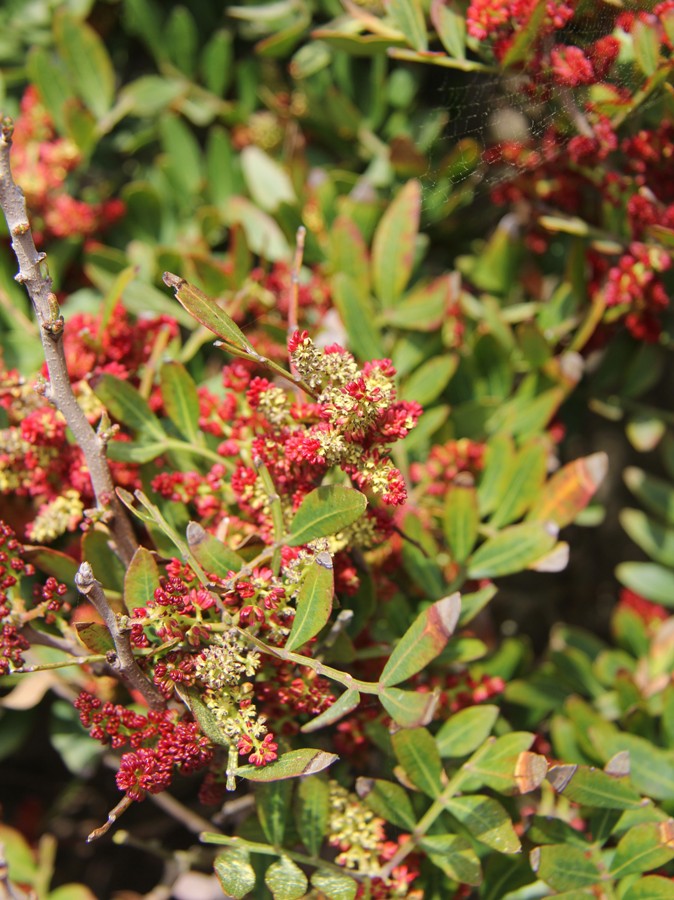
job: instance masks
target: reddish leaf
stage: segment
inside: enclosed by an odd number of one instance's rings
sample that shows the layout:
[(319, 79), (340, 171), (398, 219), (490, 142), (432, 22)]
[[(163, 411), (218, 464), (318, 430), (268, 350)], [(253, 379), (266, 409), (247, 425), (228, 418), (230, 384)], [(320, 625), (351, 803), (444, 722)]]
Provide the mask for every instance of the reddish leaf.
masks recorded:
[(603, 451), (571, 462), (553, 475), (543, 488), (537, 500), (532, 507), (527, 518), (545, 522), (554, 522), (560, 528), (570, 524), (587, 505), (606, 475), (608, 464), (608, 457)]

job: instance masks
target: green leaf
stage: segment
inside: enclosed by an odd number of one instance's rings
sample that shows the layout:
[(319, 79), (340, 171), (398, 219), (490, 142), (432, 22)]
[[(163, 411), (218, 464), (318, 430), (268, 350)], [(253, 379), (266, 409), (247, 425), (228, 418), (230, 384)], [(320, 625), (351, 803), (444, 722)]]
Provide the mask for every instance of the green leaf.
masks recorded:
[(196, 689), (178, 685), (176, 689), (177, 693), (191, 712), (198, 724), (200, 729), (209, 739), (214, 744), (228, 747), (231, 739), (221, 727), (217, 720), (213, 711), (203, 702), (200, 692)]
[(416, 824), (416, 817), (408, 793), (399, 785), (385, 780), (359, 777), (356, 783), (356, 790), (359, 796), (376, 815), (406, 831), (412, 831)]
[(421, 790), (432, 798), (438, 797), (442, 790), (444, 773), (441, 759), (434, 739), (425, 728), (414, 728), (401, 730), (392, 735), (391, 739), (396, 757), (410, 780)]
[(394, 685), (406, 680), (421, 670), (441, 653), (453, 633), (459, 618), (461, 606), (460, 595), (455, 593), (434, 603), (421, 613), (396, 645), (383, 670), (379, 681), (380, 685), (389, 686)]
[(231, 78), (232, 66), (232, 52), (233, 36), (231, 32), (221, 28), (211, 36), (201, 53), (200, 66), (206, 87), (214, 94), (219, 97), (223, 96)]
[(102, 587), (122, 593), (124, 587), (125, 569), (124, 565), (111, 548), (111, 536), (104, 531), (90, 530), (82, 537), (82, 558), (91, 564), (95, 578), (100, 582)]
[(541, 880), (556, 891), (562, 891), (580, 889), (591, 886), (602, 880), (602, 872), (585, 850), (565, 844), (538, 847), (531, 851), (530, 856), (531, 866)]
[(355, 489), (339, 485), (324, 485), (306, 494), (292, 520), (289, 534), (283, 541), (290, 546), (298, 546), (320, 538), (333, 535), (357, 521), (363, 513), (367, 505), (366, 497)]
[(295, 808), (295, 823), (302, 842), (312, 857), (318, 857), (328, 829), (330, 807), (329, 798), (329, 786), (327, 780), (321, 777), (314, 777), (301, 779), (297, 788)]
[(340, 272), (332, 277), (332, 296), (349, 338), (349, 346), (355, 356), (362, 360), (378, 359), (384, 357), (381, 335), (373, 317), (369, 297), (364, 297), (358, 282), (349, 275)]
[(413, 372), (404, 383), (401, 397), (406, 400), (415, 400), (423, 406), (429, 405), (441, 395), (449, 383), (458, 368), (459, 360), (457, 354), (447, 354), (429, 359)]
[(558, 792), (574, 802), (594, 808), (627, 809), (639, 808), (643, 803), (640, 795), (623, 782), (601, 770), (591, 767), (571, 765), (552, 766), (547, 775), (547, 779)]
[(624, 480), (628, 488), (641, 502), (645, 507), (661, 519), (666, 525), (674, 526), (674, 487), (667, 481), (649, 475), (642, 470), (635, 467), (628, 467), (624, 473)]
[(666, 528), (647, 516), (643, 511), (634, 509), (623, 509), (620, 514), (621, 525), (632, 540), (649, 556), (655, 561), (669, 567), (674, 568), (674, 528)]
[(417, 286), (405, 295), (404, 299), (394, 307), (384, 310), (381, 315), (381, 321), (389, 326), (415, 332), (437, 332), (454, 304), (458, 300), (459, 286), (457, 279), (453, 274), (439, 276), (429, 284)]
[(184, 437), (193, 444), (200, 445), (204, 442), (199, 426), (199, 401), (196, 387), (190, 375), (181, 363), (172, 361), (164, 364), (160, 370), (160, 379), (162, 399), (166, 412), (173, 423)]
[(489, 738), (464, 765), (461, 771), (466, 774), (462, 784), (463, 789), (471, 792), (484, 785), (492, 788), (500, 793), (506, 794), (515, 792), (520, 786), (517, 775), (518, 763), (522, 754), (528, 751), (535, 736), (526, 732), (512, 732), (498, 738)]
[(608, 470), (608, 457), (603, 451), (571, 462), (554, 474), (543, 487), (529, 512), (527, 519), (555, 523), (560, 529), (574, 521), (579, 512), (585, 508), (602, 482)]
[(10, 827), (4, 823), (0, 823), (0, 840), (3, 846), (3, 856), (8, 864), (8, 876), (14, 884), (33, 885), (37, 883), (39, 875), (37, 862), (33, 851), (27, 841), (19, 831)]
[(333, 870), (324, 869), (320, 869), (311, 876), (311, 884), (329, 900), (354, 900), (358, 887), (358, 883), (352, 878), (347, 875)]
[(660, 60), (660, 38), (654, 25), (637, 19), (631, 31), (634, 49), (634, 57), (642, 71), (647, 78), (655, 74), (658, 68)]
[(198, 29), (194, 17), (185, 6), (176, 6), (171, 10), (164, 31), (165, 46), (171, 61), (179, 69), (190, 78), (194, 77), (199, 41)]
[(61, 134), (68, 134), (65, 112), (67, 106), (77, 102), (70, 80), (61, 59), (57, 59), (54, 53), (46, 48), (33, 46), (28, 53), (26, 71), (30, 80), (36, 87), (43, 103)]
[(70, 555), (45, 547), (35, 547), (25, 546), (25, 558), (29, 561), (39, 570), (47, 575), (54, 576), (58, 580), (72, 586), (78, 569), (78, 564)]
[(674, 800), (674, 755), (655, 746), (649, 741), (639, 736), (623, 732), (606, 725), (597, 724), (589, 727), (589, 737), (593, 745), (605, 761), (622, 751), (628, 751), (630, 756), (630, 780), (635, 789), (641, 794), (657, 800)]
[(301, 727), (300, 731), (303, 733), (311, 733), (337, 721), (347, 715), (359, 705), (360, 699), (360, 693), (355, 689), (349, 689), (342, 694), (329, 708)]
[(611, 873), (614, 878), (621, 878), (629, 874), (640, 873), (661, 867), (674, 858), (674, 820), (670, 819), (657, 823), (647, 823), (639, 824), (628, 830), (619, 841), (611, 865)]
[(159, 570), (153, 554), (143, 547), (138, 547), (124, 575), (124, 601), (128, 610), (147, 607), (149, 601), (154, 599), (154, 592), (160, 585)]
[(243, 900), (255, 886), (256, 880), (255, 872), (249, 861), (249, 855), (247, 851), (241, 848), (230, 848), (217, 855), (214, 862), (214, 871), (225, 894), (235, 900)]
[(215, 575), (221, 578), (229, 577), (230, 572), (239, 572), (244, 563), (243, 559), (234, 551), (229, 548), (214, 536), (208, 533), (197, 522), (189, 522), (186, 535), (188, 547), (206, 573)]
[(266, 838), (274, 846), (282, 846), (285, 832), (287, 819), (290, 812), (290, 802), (292, 790), (292, 785), (286, 781), (276, 781), (255, 786), (255, 804), (258, 817)]
[(447, 52), (453, 58), (463, 60), (466, 55), (466, 27), (465, 18), (443, 0), (432, 0), (430, 12), (431, 20), (441, 41)]
[(184, 279), (167, 272), (163, 276), (164, 283), (175, 291), (175, 296), (184, 308), (200, 323), (215, 334), (227, 344), (247, 354), (257, 355), (247, 338), (230, 317), (211, 299)]
[(255, 782), (268, 782), (315, 774), (323, 770), (338, 760), (337, 755), (319, 750), (305, 748), (284, 753), (277, 760), (262, 767), (257, 767), (253, 765), (245, 765), (237, 769), (237, 775)]
[(138, 116), (157, 116), (178, 99), (185, 91), (185, 82), (181, 79), (173, 79), (157, 75), (144, 75), (124, 85), (119, 94), (119, 105), (133, 115)]
[(54, 27), (55, 37), (59, 52), (67, 67), (77, 94), (99, 120), (108, 113), (112, 106), (115, 87), (115, 75), (112, 63), (102, 40), (92, 28), (69, 13), (62, 10), (54, 17)]
[(93, 384), (94, 393), (104, 405), (110, 416), (132, 429), (156, 440), (161, 441), (166, 439), (166, 434), (160, 422), (150, 408), (146, 400), (128, 382), (106, 373), (97, 378)]
[(442, 834), (444, 835), (426, 835), (419, 840), (419, 845), (428, 855), (430, 860), (447, 875), (452, 879), (462, 884), (479, 885), (482, 881), (482, 872), (479, 859), (467, 839), (456, 835)]
[(405, 185), (381, 218), (373, 238), (372, 266), (373, 280), (375, 292), (384, 307), (395, 305), (409, 281), (414, 266), (416, 242), (419, 229), (421, 202), (421, 188), (417, 181), (412, 180)]
[(460, 627), (466, 625), (483, 609), (484, 609), (497, 593), (497, 589), (495, 585), (491, 584), (475, 592), (463, 594), (462, 599), (462, 610), (459, 622)]
[(291, 651), (303, 645), (320, 631), (328, 621), (332, 610), (334, 589), (333, 565), (330, 554), (324, 551), (313, 558), (303, 579), (296, 600), (296, 612), (291, 631), (285, 646), (287, 650)]
[(388, 687), (381, 690), (379, 697), (382, 705), (397, 724), (404, 728), (413, 728), (426, 725), (431, 721), (439, 699), (435, 694), (403, 690), (395, 687)]
[(265, 883), (272, 893), (274, 900), (299, 900), (304, 897), (308, 886), (308, 881), (303, 871), (288, 857), (282, 855), (277, 862), (270, 864), (265, 875)]
[(622, 900), (674, 900), (674, 882), (669, 878), (661, 876), (645, 876), (637, 881), (628, 888), (624, 894)]
[(535, 500), (539, 498), (545, 477), (547, 465), (547, 450), (543, 442), (535, 441), (523, 447), (517, 454), (509, 483), (499, 503), (490, 520), (490, 527), (500, 528), (513, 522), (522, 516)]
[(224, 224), (229, 226), (240, 225), (244, 231), (247, 244), (251, 251), (273, 262), (279, 260), (287, 260), (290, 256), (290, 248), (281, 228), (271, 216), (262, 210), (246, 197), (235, 196), (228, 199), (222, 213)]
[(418, 51), (425, 51), (429, 48), (423, 9), (420, 0), (388, 0), (387, 8), (396, 26), (403, 34), (411, 46)]
[(455, 483), (449, 485), (446, 496), (442, 523), (444, 535), (454, 561), (460, 563), (464, 563), (469, 556), (477, 540), (479, 523), (478, 497), (475, 488)]
[(549, 532), (544, 525), (537, 522), (527, 522), (508, 527), (486, 541), (478, 548), (469, 560), (468, 571), (469, 578), (492, 578), (512, 574), (526, 569), (552, 549), (556, 541), (556, 535)]
[(96, 900), (95, 896), (85, 885), (78, 883), (67, 883), (49, 892), (47, 900)]
[(499, 715), (499, 707), (492, 705), (480, 705), (461, 710), (450, 717), (441, 727), (436, 736), (436, 744), (441, 758), (457, 758), (468, 755), (477, 749), (488, 737)]
[(650, 601), (664, 605), (670, 608), (674, 607), (674, 572), (656, 563), (636, 562), (627, 562), (619, 564), (616, 568), (616, 576), (621, 584), (641, 595)]
[(106, 626), (101, 623), (95, 622), (75, 622), (75, 628), (79, 640), (83, 643), (85, 647), (93, 653), (100, 654), (105, 654), (115, 651), (115, 647), (114, 642), (110, 633)]
[[(366, 302), (370, 292), (370, 267), (366, 243), (355, 222), (347, 216), (340, 215), (333, 222), (329, 232), (329, 258), (330, 270), (334, 276), (341, 274), (348, 276), (362, 299)], [(340, 314), (344, 320), (344, 315), (340, 308)]]
[(174, 190), (185, 204), (192, 198), (199, 194), (202, 186), (202, 156), (199, 144), (193, 131), (183, 119), (170, 113), (159, 117), (158, 125), (164, 157), (163, 161), (166, 173)]
[(514, 830), (510, 817), (502, 806), (494, 799), (478, 795), (466, 795), (449, 799), (445, 804), (445, 808), (479, 841), (489, 847), (501, 853), (518, 853), (521, 848), (521, 844)]
[(489, 440), (485, 456), (485, 464), (478, 487), (478, 499), (481, 516), (487, 515), (497, 509), (501, 499), (510, 483), (510, 476), (515, 464), (515, 449), (511, 438), (506, 435), (493, 437)]
[(255, 145), (250, 145), (241, 151), (240, 160), (245, 181), (253, 201), (262, 209), (268, 212), (275, 212), (282, 203), (296, 204), (297, 200), (290, 178), (284, 169), (266, 153)]

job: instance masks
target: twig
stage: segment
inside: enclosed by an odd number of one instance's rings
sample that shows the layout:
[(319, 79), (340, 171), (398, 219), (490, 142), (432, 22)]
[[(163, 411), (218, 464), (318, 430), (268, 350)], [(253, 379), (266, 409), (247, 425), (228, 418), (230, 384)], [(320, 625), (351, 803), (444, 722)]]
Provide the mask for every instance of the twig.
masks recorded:
[(306, 234), (306, 229), (303, 225), (297, 229), (296, 238), (296, 246), (290, 276), (291, 279), (288, 318), (288, 337), (292, 336), (298, 328), (298, 306), (299, 284)]
[(63, 345), (64, 322), (46, 265), (46, 254), (37, 251), (28, 219), (24, 195), (13, 179), (10, 164), (10, 155), (14, 125), (11, 118), (4, 117), (0, 127), (0, 207), (4, 213), (12, 240), (12, 247), (19, 263), (19, 273), (14, 277), (25, 286), (33, 306), (40, 328), (40, 333), (50, 381), (44, 396), (61, 412), (84, 455), (99, 509), (107, 511), (111, 519), (109, 527), (114, 541), (116, 553), (126, 565), (130, 562), (137, 545), (129, 519), (114, 492), (114, 485), (104, 451), (104, 443), (91, 427), (72, 390)]
[(213, 830), (214, 826), (213, 822), (204, 818), (187, 807), (166, 791), (158, 794), (152, 794), (148, 795), (150, 800), (157, 806), (188, 830), (195, 834), (199, 834), (205, 831)]
[(122, 626), (119, 618), (109, 605), (101, 585), (94, 577), (91, 565), (86, 561), (81, 564), (75, 577), (75, 583), (79, 591), (88, 598), (101, 616), (112, 637), (116, 651), (108, 656), (108, 663), (119, 675), (129, 689), (139, 691), (152, 709), (164, 709), (165, 700), (159, 691), (142, 672), (133, 653), (129, 635), (129, 629)]

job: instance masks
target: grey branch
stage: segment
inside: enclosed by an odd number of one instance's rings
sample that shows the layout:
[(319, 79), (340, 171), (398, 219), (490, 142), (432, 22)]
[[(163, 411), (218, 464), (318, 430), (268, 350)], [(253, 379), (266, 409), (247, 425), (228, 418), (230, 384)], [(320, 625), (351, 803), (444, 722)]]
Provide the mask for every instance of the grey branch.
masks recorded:
[(129, 635), (129, 629), (124, 627), (120, 619), (110, 606), (101, 585), (94, 577), (91, 565), (86, 561), (81, 564), (75, 577), (75, 583), (78, 590), (88, 598), (102, 618), (112, 637), (115, 647), (115, 654), (111, 653), (108, 663), (130, 690), (135, 690), (141, 693), (152, 709), (164, 709), (165, 699), (156, 687), (142, 672), (134, 655)]
[(40, 333), (49, 376), (49, 384), (45, 393), (47, 398), (61, 412), (84, 455), (99, 509), (110, 514), (110, 529), (116, 553), (125, 564), (129, 563), (138, 545), (127, 515), (116, 495), (103, 444), (89, 423), (73, 393), (67, 368), (63, 345), (64, 320), (59, 307), (45, 261), (46, 255), (37, 251), (28, 219), (24, 195), (13, 179), (10, 164), (13, 123), (8, 117), (2, 119), (0, 130), (0, 206), (5, 216), (19, 268), (16, 280), (25, 285), (40, 326)]

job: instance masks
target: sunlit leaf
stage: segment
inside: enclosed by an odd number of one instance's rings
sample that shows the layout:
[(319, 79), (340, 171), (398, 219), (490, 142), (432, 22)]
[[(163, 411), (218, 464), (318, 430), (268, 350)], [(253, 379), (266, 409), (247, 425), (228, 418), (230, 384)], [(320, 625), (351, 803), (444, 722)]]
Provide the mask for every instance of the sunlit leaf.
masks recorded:
[(521, 844), (514, 830), (510, 817), (503, 807), (495, 799), (478, 795), (465, 795), (460, 797), (451, 798), (446, 802), (445, 807), (473, 836), (482, 843), (501, 853), (517, 853), (521, 848)]
[(158, 566), (152, 553), (143, 547), (138, 547), (126, 571), (124, 578), (124, 601), (129, 610), (147, 607), (149, 601), (154, 599), (154, 593), (160, 584), (160, 575)]
[(537, 522), (526, 522), (506, 528), (484, 542), (471, 557), (468, 563), (468, 573), (470, 578), (493, 578), (515, 573), (526, 569), (551, 550), (556, 541), (556, 534), (549, 531), (544, 525)]
[(499, 715), (499, 707), (492, 705), (477, 705), (454, 713), (441, 727), (436, 736), (436, 744), (441, 757), (446, 758), (455, 758), (465, 756), (471, 753), (484, 742), (489, 735)]
[(435, 798), (440, 794), (443, 786), (443, 768), (440, 756), (434, 739), (426, 729), (422, 728), (400, 730), (392, 736), (393, 748), (398, 761), (413, 784), (429, 796)]
[(367, 501), (364, 495), (355, 489), (339, 485), (324, 485), (312, 491), (304, 497), (292, 520), (289, 534), (283, 541), (290, 546), (298, 546), (320, 538), (335, 534), (355, 522), (363, 513), (367, 505)]
[(308, 881), (306, 876), (299, 866), (286, 856), (282, 855), (277, 862), (271, 863), (265, 875), (265, 883), (272, 893), (274, 900), (299, 900), (304, 897), (308, 886)]
[(225, 894), (235, 900), (243, 900), (255, 886), (256, 878), (254, 870), (250, 864), (248, 852), (241, 848), (230, 848), (216, 856), (213, 865), (214, 871)]
[(442, 652), (453, 632), (458, 620), (461, 608), (460, 595), (455, 593), (433, 604), (422, 612), (396, 645), (384, 668), (380, 677), (380, 684), (390, 686), (406, 680), (419, 671)]
[(250, 352), (256, 355), (249, 341), (230, 317), (218, 306), (216, 302), (205, 295), (197, 288), (178, 276), (166, 272), (163, 276), (164, 283), (175, 291), (176, 297), (184, 308), (200, 323), (217, 335), (220, 339), (246, 353)]
[(376, 815), (404, 830), (412, 831), (416, 823), (416, 817), (408, 793), (399, 784), (379, 779), (361, 778), (356, 781), (356, 788), (358, 795)]
[(283, 754), (275, 761), (261, 767), (247, 765), (237, 768), (237, 775), (255, 782), (268, 782), (315, 774), (325, 769), (338, 760), (337, 755), (319, 750), (306, 748), (287, 752)]
[(383, 706), (396, 723), (405, 728), (413, 728), (426, 725), (431, 721), (440, 697), (434, 693), (409, 691), (394, 687), (386, 687), (381, 690), (379, 697)]
[(320, 631), (328, 621), (332, 610), (334, 587), (334, 582), (332, 561), (329, 553), (324, 551), (313, 558), (303, 579), (296, 601), (296, 612), (291, 631), (286, 643), (286, 650), (293, 650), (303, 645)]

